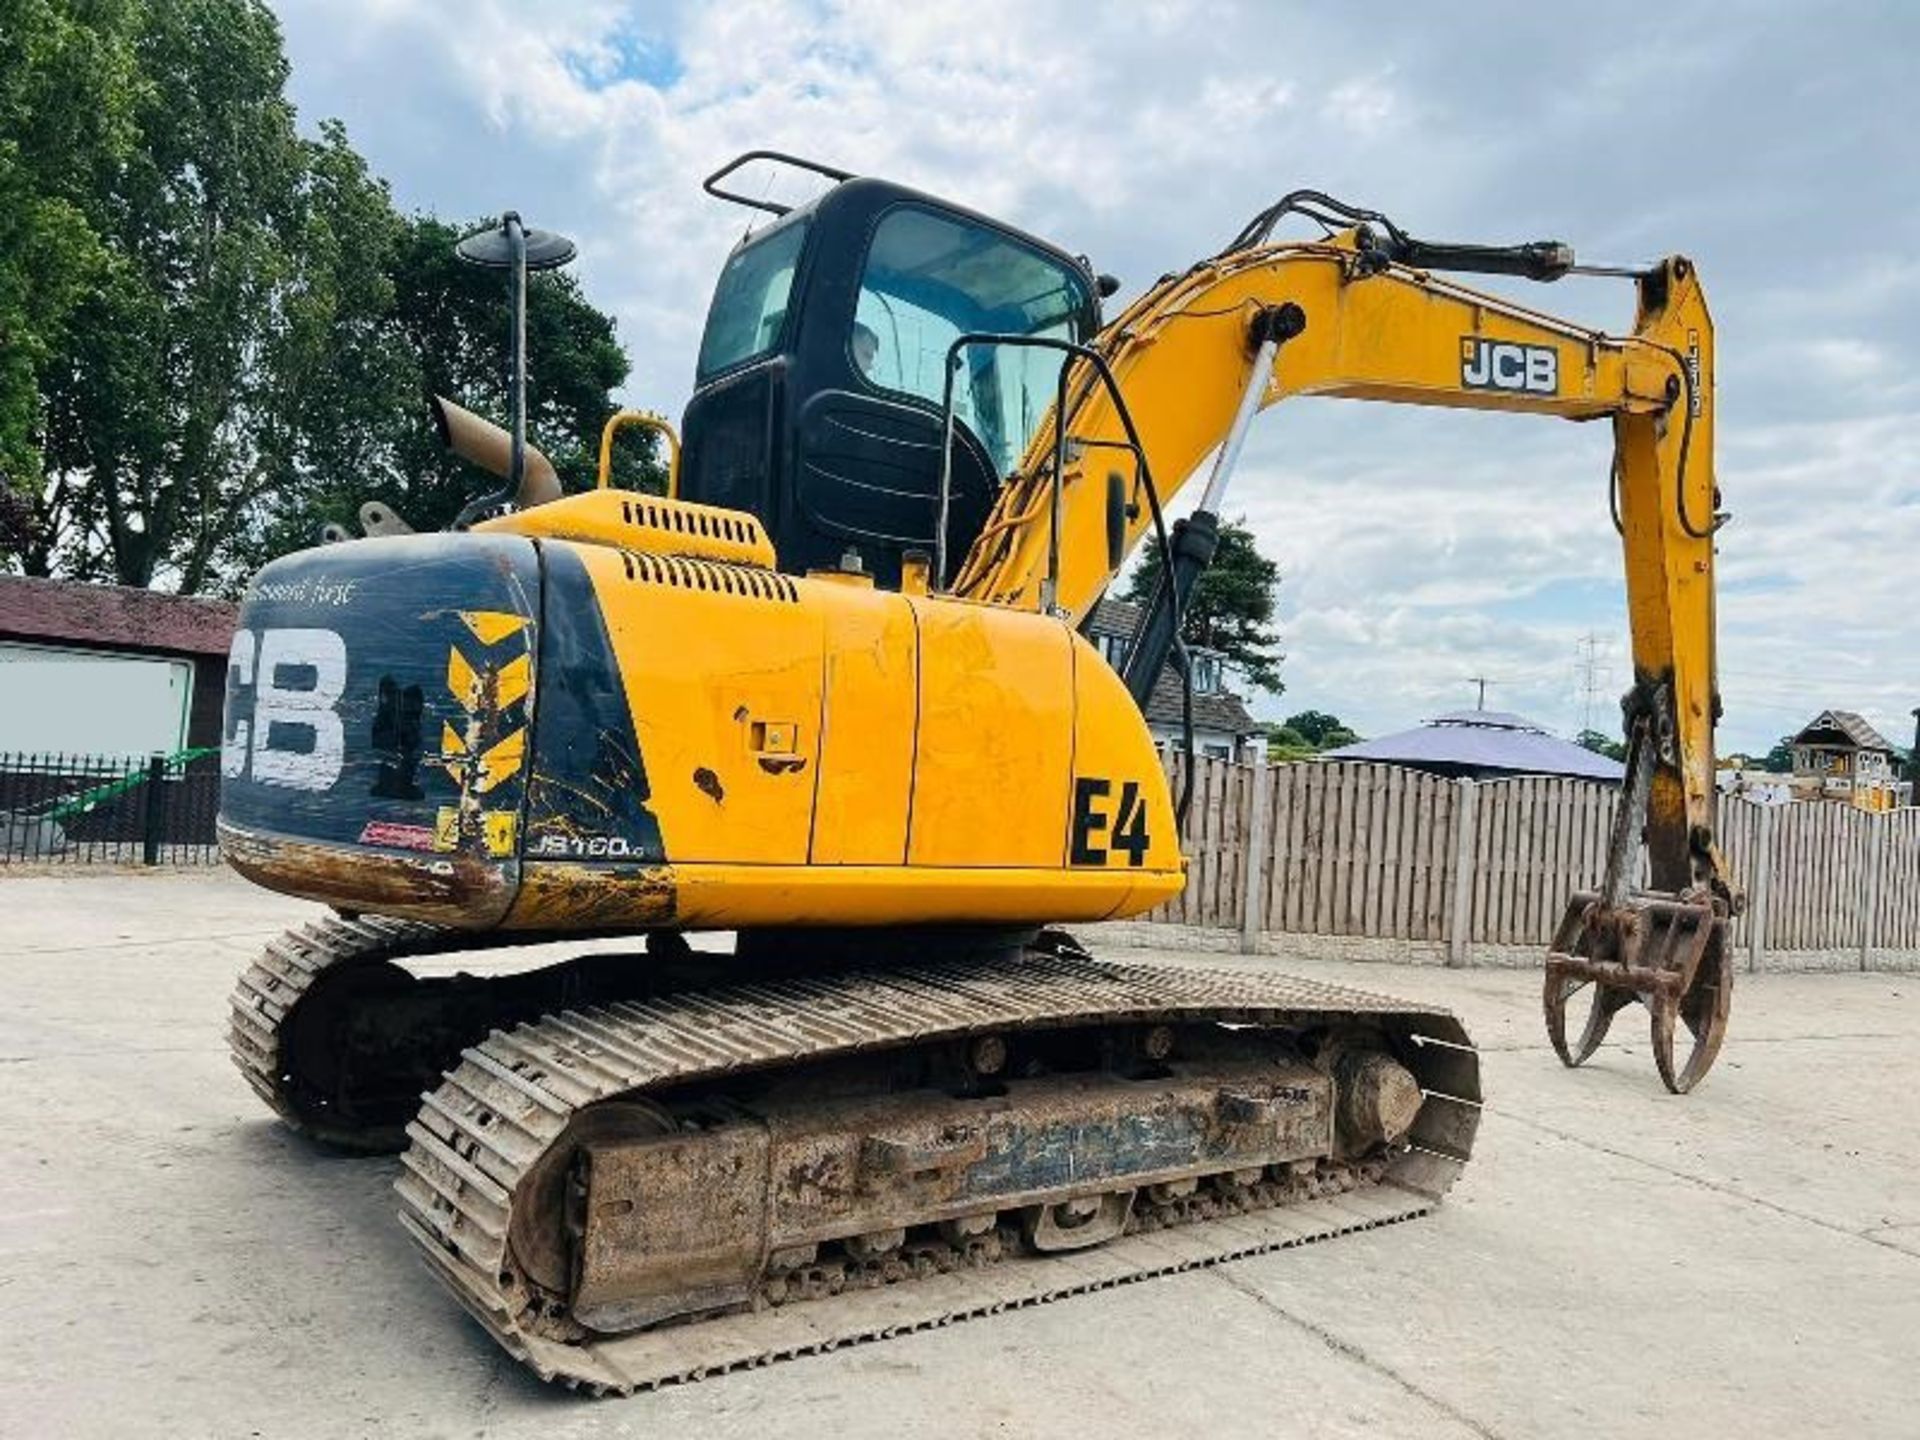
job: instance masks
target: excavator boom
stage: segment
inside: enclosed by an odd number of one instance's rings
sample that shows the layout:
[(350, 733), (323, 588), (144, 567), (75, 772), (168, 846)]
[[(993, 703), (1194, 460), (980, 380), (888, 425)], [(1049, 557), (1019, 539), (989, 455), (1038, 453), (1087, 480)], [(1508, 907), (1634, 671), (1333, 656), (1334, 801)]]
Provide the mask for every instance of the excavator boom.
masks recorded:
[[(1723, 1032), (1731, 976), (1724, 922), (1739, 901), (1715, 842), (1713, 732), (1719, 711), (1714, 652), (1714, 534), (1722, 520), (1713, 467), (1713, 326), (1693, 263), (1677, 255), (1637, 275), (1635, 327), (1624, 336), (1587, 328), (1388, 258), (1365, 225), (1326, 242), (1238, 248), (1153, 287), (1106, 328), (1095, 344), (1105, 376), (1083, 364), (1058, 432), (1042, 427), (954, 577), (955, 595), (1026, 609), (1047, 601), (1076, 622), (1090, 610), (1158, 511), (1217, 454), (1198, 520), (1210, 527), (1247, 417), (1293, 396), (1320, 396), (1612, 422), (1614, 444), (1610, 502), (1623, 546), (1635, 681), (1624, 702), (1630, 769), (1613, 863), (1602, 894), (1575, 897), (1554, 946), (1545, 1011), (1557, 1047), (1572, 1065), (1590, 1056), (1625, 997), (1646, 996), (1654, 1009), (1656, 1058), (1670, 1087), (1688, 1089), (1710, 1066)], [(1525, 274), (1554, 279), (1573, 262), (1545, 263), (1555, 247), (1408, 247), (1402, 249)], [(1595, 988), (1594, 1012), (1577, 1056), (1562, 1037), (1567, 996), (1588, 984)], [(1644, 833), (1655, 906), (1628, 904), (1627, 884)], [(1691, 1058), (1677, 1069), (1670, 1058), (1676, 1018), (1695, 1032)], [(1150, 685), (1166, 649), (1148, 645), (1139, 677)], [(1125, 492), (1124, 534), (1115, 534), (1114, 475)], [(1147, 624), (1171, 634), (1164, 613)]]
[[(1659, 883), (1680, 888), (1702, 877), (1668, 864), (1686, 853), (1686, 824), (1710, 825), (1713, 717), (1712, 533), (1715, 526), (1711, 321), (1691, 262), (1676, 256), (1641, 276), (1635, 332), (1614, 337), (1399, 264), (1372, 269), (1350, 235), (1341, 243), (1281, 245), (1212, 260), (1148, 292), (1106, 327), (1097, 343), (1124, 397), (1165, 506), (1228, 435), (1255, 357), (1247, 336), (1256, 315), (1284, 305), (1297, 306), (1303, 327), (1284, 344), (1258, 396), (1262, 410), (1296, 396), (1322, 396), (1614, 422), (1616, 481), (1638, 683), (1675, 686), (1684, 796), (1667, 792), (1655, 806), (1658, 823), (1679, 825), (1680, 846), (1654, 845)], [(1086, 382), (1071, 391), (1066, 427), (1070, 454), (1064, 477), (1057, 604), (1077, 623), (1112, 581), (1102, 479), (1124, 460), (1125, 435), (1109, 390)], [(1032, 609), (1048, 564), (1051, 432), (1043, 426), (956, 574), (954, 595)], [(1137, 547), (1151, 523), (1133, 474), (1124, 551)]]

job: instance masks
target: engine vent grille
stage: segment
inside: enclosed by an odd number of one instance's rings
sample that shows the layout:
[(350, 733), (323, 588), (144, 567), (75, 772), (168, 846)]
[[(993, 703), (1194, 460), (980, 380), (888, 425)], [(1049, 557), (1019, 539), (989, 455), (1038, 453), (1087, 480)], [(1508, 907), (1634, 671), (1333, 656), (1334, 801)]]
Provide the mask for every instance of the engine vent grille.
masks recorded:
[(777, 557), (761, 523), (755, 515), (676, 499), (602, 488), (563, 498), (477, 524), (476, 530), (613, 547), (638, 553), (699, 559), (727, 565), (775, 568)]
[(627, 577), (631, 581), (789, 604), (800, 603), (797, 588), (791, 577), (764, 569), (679, 556), (622, 551)]
[(691, 506), (656, 503), (644, 497), (621, 501), (622, 517), (627, 524), (657, 531), (722, 540), (745, 546), (757, 546), (765, 543), (764, 533), (756, 520), (751, 517)]

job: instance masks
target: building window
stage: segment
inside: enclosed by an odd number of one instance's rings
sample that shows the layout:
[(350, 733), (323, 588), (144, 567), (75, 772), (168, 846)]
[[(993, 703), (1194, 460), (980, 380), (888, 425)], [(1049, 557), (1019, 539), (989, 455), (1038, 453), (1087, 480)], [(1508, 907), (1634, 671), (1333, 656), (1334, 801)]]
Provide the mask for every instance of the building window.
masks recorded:
[(64, 753), (106, 757), (143, 757), (155, 752), (172, 754), (186, 747), (191, 714), (195, 667), (190, 659), (10, 643), (0, 644), (0, 688), (11, 697), (33, 696), (33, 704), (15, 703), (0, 711), (0, 752)]
[(1189, 653), (1194, 694), (1209, 695), (1221, 693), (1223, 688), (1223, 659), (1217, 652), (1193, 648)]

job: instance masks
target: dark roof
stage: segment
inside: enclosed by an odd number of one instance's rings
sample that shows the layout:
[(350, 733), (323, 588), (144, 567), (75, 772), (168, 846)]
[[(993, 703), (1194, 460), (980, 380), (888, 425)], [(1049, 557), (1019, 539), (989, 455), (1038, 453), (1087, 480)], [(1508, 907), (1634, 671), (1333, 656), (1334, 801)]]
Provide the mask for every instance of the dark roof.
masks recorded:
[[(1195, 692), (1193, 699), (1193, 722), (1196, 730), (1224, 732), (1238, 737), (1254, 733), (1258, 728), (1240, 696), (1222, 692), (1206, 694)], [(1179, 728), (1183, 722), (1181, 686), (1176, 672), (1169, 666), (1163, 668), (1144, 712), (1149, 723)]]
[(1465, 711), (1436, 717), (1417, 728), (1327, 751), (1323, 758), (1379, 761), (1456, 772), (1566, 775), (1618, 782), (1624, 775), (1623, 764), (1556, 737), (1526, 718), (1505, 712)]
[(1142, 615), (1142, 607), (1132, 602), (1114, 598), (1101, 598), (1096, 604), (1084, 627), (1089, 636), (1131, 637), (1137, 629)]
[(1517, 713), (1481, 710), (1466, 710), (1447, 713), (1432, 717), (1423, 723), (1427, 726), (1476, 726), (1524, 731), (1540, 734), (1549, 733), (1540, 725)]
[(1825, 710), (1794, 736), (1794, 743), (1818, 744), (1823, 742), (1816, 737), (1836, 735), (1857, 748), (1894, 753), (1896, 748), (1858, 713), (1841, 710)]
[[(1241, 697), (1228, 692), (1206, 694), (1196, 693), (1193, 698), (1194, 729), (1228, 733), (1238, 737), (1255, 733), (1259, 729)], [(1084, 628), (1088, 636), (1128, 638), (1136, 634), (1143, 612), (1143, 606), (1116, 598), (1102, 598), (1096, 604)], [(1183, 724), (1182, 690), (1176, 673), (1170, 665), (1162, 669), (1144, 712), (1149, 723), (1178, 728)]]
[(188, 655), (225, 656), (229, 649), (238, 614), (234, 602), (210, 598), (181, 596), (136, 588), (66, 580), (0, 576), (0, 639)]

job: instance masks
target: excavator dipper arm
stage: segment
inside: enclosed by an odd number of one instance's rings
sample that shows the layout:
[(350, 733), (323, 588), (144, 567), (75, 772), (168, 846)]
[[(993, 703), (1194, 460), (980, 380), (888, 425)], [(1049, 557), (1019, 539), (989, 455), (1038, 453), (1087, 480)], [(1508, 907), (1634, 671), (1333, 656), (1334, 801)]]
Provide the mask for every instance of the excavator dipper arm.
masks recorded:
[[(1575, 897), (1554, 941), (1545, 996), (1549, 1032), (1569, 1065), (1591, 1056), (1616, 1010), (1638, 997), (1653, 1011), (1655, 1057), (1670, 1089), (1686, 1090), (1710, 1067), (1724, 1029), (1731, 976), (1724, 926), (1738, 902), (1714, 839), (1713, 729), (1718, 713), (1714, 659), (1713, 534), (1719, 522), (1714, 474), (1712, 321), (1692, 262), (1676, 255), (1637, 275), (1638, 307), (1632, 334), (1611, 335), (1464, 286), (1446, 276), (1396, 262), (1365, 225), (1322, 242), (1238, 248), (1153, 287), (1102, 333), (1099, 344), (1151, 465), (1151, 477), (1121, 475), (1129, 498), (1116, 523), (1109, 474), (1130, 462), (1112, 394), (1092, 382), (1069, 385), (1060, 505), (1052, 504), (1054, 436), (1043, 426), (953, 581), (960, 596), (1029, 608), (1044, 594), (1076, 622), (1092, 607), (1150, 521), (1141, 486), (1157, 484), (1162, 504), (1194, 477), (1210, 453), (1237, 448), (1236, 418), (1257, 388), (1259, 409), (1300, 394), (1611, 421), (1615, 437), (1611, 501), (1623, 543), (1635, 680), (1624, 702), (1630, 771), (1604, 890)], [(1567, 998), (1591, 985), (1594, 1008), (1580, 1045), (1568, 1047), (1563, 1034)], [(1650, 863), (1651, 892), (1628, 894), (1643, 833)], [(1693, 1053), (1676, 1068), (1672, 1053), (1676, 1017), (1693, 1031)], [(1276, 357), (1264, 377), (1254, 372), (1264, 355)]]

